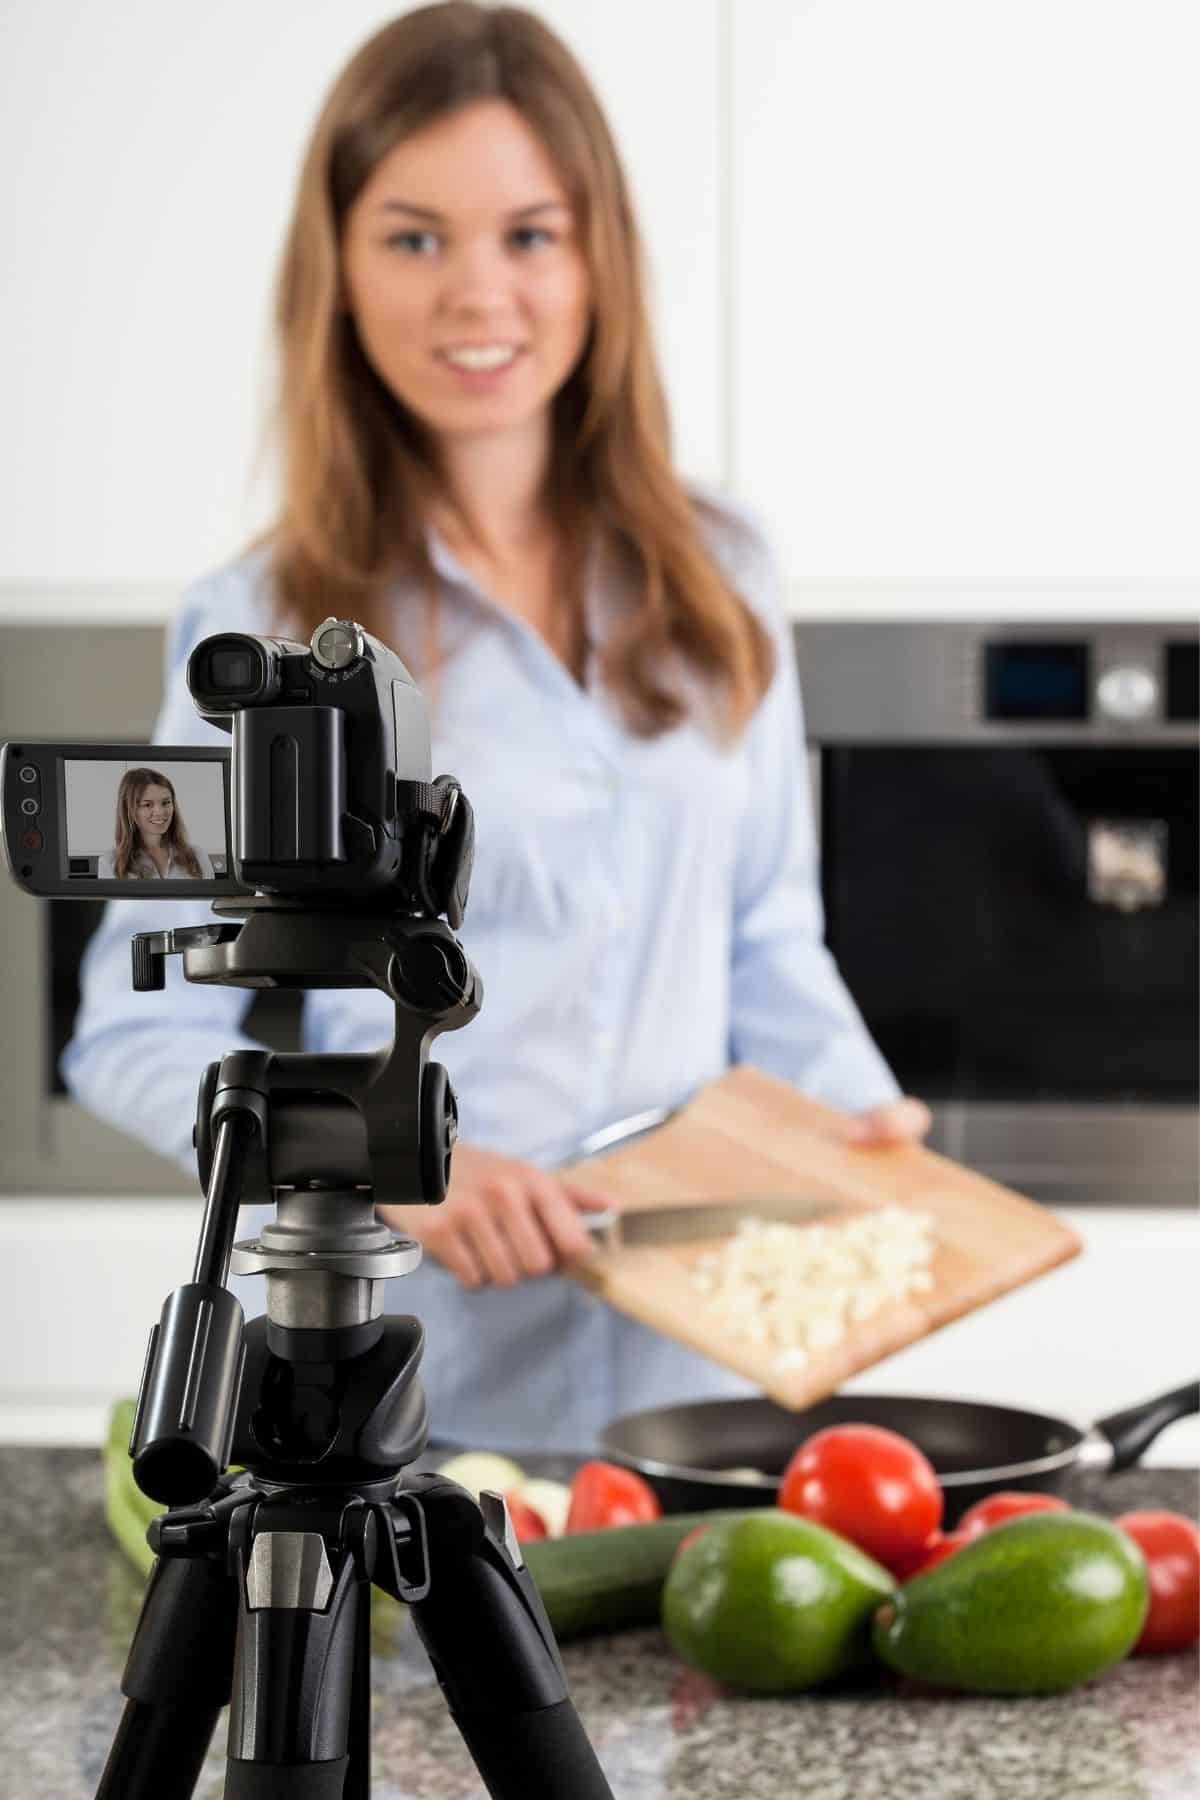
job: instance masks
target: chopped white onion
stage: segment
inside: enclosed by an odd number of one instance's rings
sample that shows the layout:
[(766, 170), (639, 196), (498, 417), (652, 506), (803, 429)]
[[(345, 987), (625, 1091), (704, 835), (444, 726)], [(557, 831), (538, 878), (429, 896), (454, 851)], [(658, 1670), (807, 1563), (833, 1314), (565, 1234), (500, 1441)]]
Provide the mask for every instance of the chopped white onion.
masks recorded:
[(779, 1372), (804, 1367), (812, 1353), (841, 1343), (851, 1326), (869, 1318), (889, 1303), (932, 1288), (933, 1216), (903, 1206), (889, 1206), (838, 1222), (803, 1226), (751, 1218), (742, 1221), (727, 1244), (696, 1259), (692, 1279), (726, 1325), (752, 1343), (777, 1351), (773, 1367)]

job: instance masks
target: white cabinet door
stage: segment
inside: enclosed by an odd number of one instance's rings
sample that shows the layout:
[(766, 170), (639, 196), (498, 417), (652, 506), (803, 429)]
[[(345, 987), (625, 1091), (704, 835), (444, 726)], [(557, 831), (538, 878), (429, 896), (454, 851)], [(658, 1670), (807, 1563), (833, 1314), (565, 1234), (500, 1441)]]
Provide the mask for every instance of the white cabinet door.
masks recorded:
[[(0, 603), (28, 609), (30, 591), (85, 588), (99, 606), (143, 583), (154, 599), (231, 555), (270, 512), (270, 485), (255, 455), (268, 385), (268, 321), (272, 276), (305, 139), (323, 95), (345, 58), (390, 14), (373, 0), (213, 0), (200, 8), (180, 0), (132, 0), (117, 9), (48, 0), (21, 8), (0, 35), (0, 161), (6, 172), (0, 211), (6, 277), (0, 287), (0, 383), (6, 427), (0, 439)], [(696, 475), (719, 472), (718, 0), (678, 6), (555, 0), (541, 10), (576, 49), (610, 111), (642, 209), (655, 281), (663, 358), (677, 420), (679, 460)]]
[(1200, 9), (1188, 0), (730, 0), (733, 41), (734, 472), (737, 488), (765, 511), (792, 578), (865, 581), (1172, 582), (1199, 575), (1200, 235), (1194, 223), (1200, 148)]

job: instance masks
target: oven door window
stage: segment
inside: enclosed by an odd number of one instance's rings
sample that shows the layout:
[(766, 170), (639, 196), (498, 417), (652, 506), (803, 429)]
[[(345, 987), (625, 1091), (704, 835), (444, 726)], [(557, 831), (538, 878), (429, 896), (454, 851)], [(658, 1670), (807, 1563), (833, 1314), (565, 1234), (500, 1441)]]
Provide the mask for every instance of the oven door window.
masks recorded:
[(822, 843), (828, 942), (874, 1036), (904, 1087), (933, 1099), (1195, 1102), (1198, 1088), (1198, 764), (1188, 748), (905, 746), (825, 749), (821, 765)]

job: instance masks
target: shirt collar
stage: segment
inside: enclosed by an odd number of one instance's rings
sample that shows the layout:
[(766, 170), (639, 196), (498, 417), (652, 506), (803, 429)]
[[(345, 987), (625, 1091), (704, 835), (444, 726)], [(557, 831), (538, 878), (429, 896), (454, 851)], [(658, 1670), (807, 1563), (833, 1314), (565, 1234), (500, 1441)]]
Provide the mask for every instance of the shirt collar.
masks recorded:
[[(590, 663), (610, 630), (618, 603), (617, 586), (613, 562), (599, 541), (592, 541), (585, 564), (583, 590)], [(494, 599), (455, 555), (435, 527), (426, 526), (426, 544), (431, 566), (443, 581), (464, 592), (478, 605), (513, 628), (527, 634), (532, 628)]]
[(466, 589), (482, 602), (490, 606), (496, 605), (480, 587), (475, 577), (470, 574), (449, 548), (441, 534), (431, 525), (426, 531), (427, 552), (432, 566), (442, 579)]
[[(152, 858), (144, 847), (140, 847), (136, 853), (134, 860), (135, 866), (147, 871), (157, 877), (159, 873), (157, 866)], [(175, 868), (176, 862), (174, 850), (169, 848), (168, 853), (167, 870), (168, 874)]]

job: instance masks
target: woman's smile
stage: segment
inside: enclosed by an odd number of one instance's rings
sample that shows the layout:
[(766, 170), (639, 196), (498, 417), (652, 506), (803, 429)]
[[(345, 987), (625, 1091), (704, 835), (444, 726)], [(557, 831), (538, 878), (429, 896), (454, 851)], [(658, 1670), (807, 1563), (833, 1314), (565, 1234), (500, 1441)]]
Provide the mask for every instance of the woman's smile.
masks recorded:
[(492, 343), (484, 345), (463, 345), (437, 351), (434, 356), (444, 364), (453, 380), (467, 391), (492, 391), (501, 386), (525, 353), (524, 345), (509, 343)]

